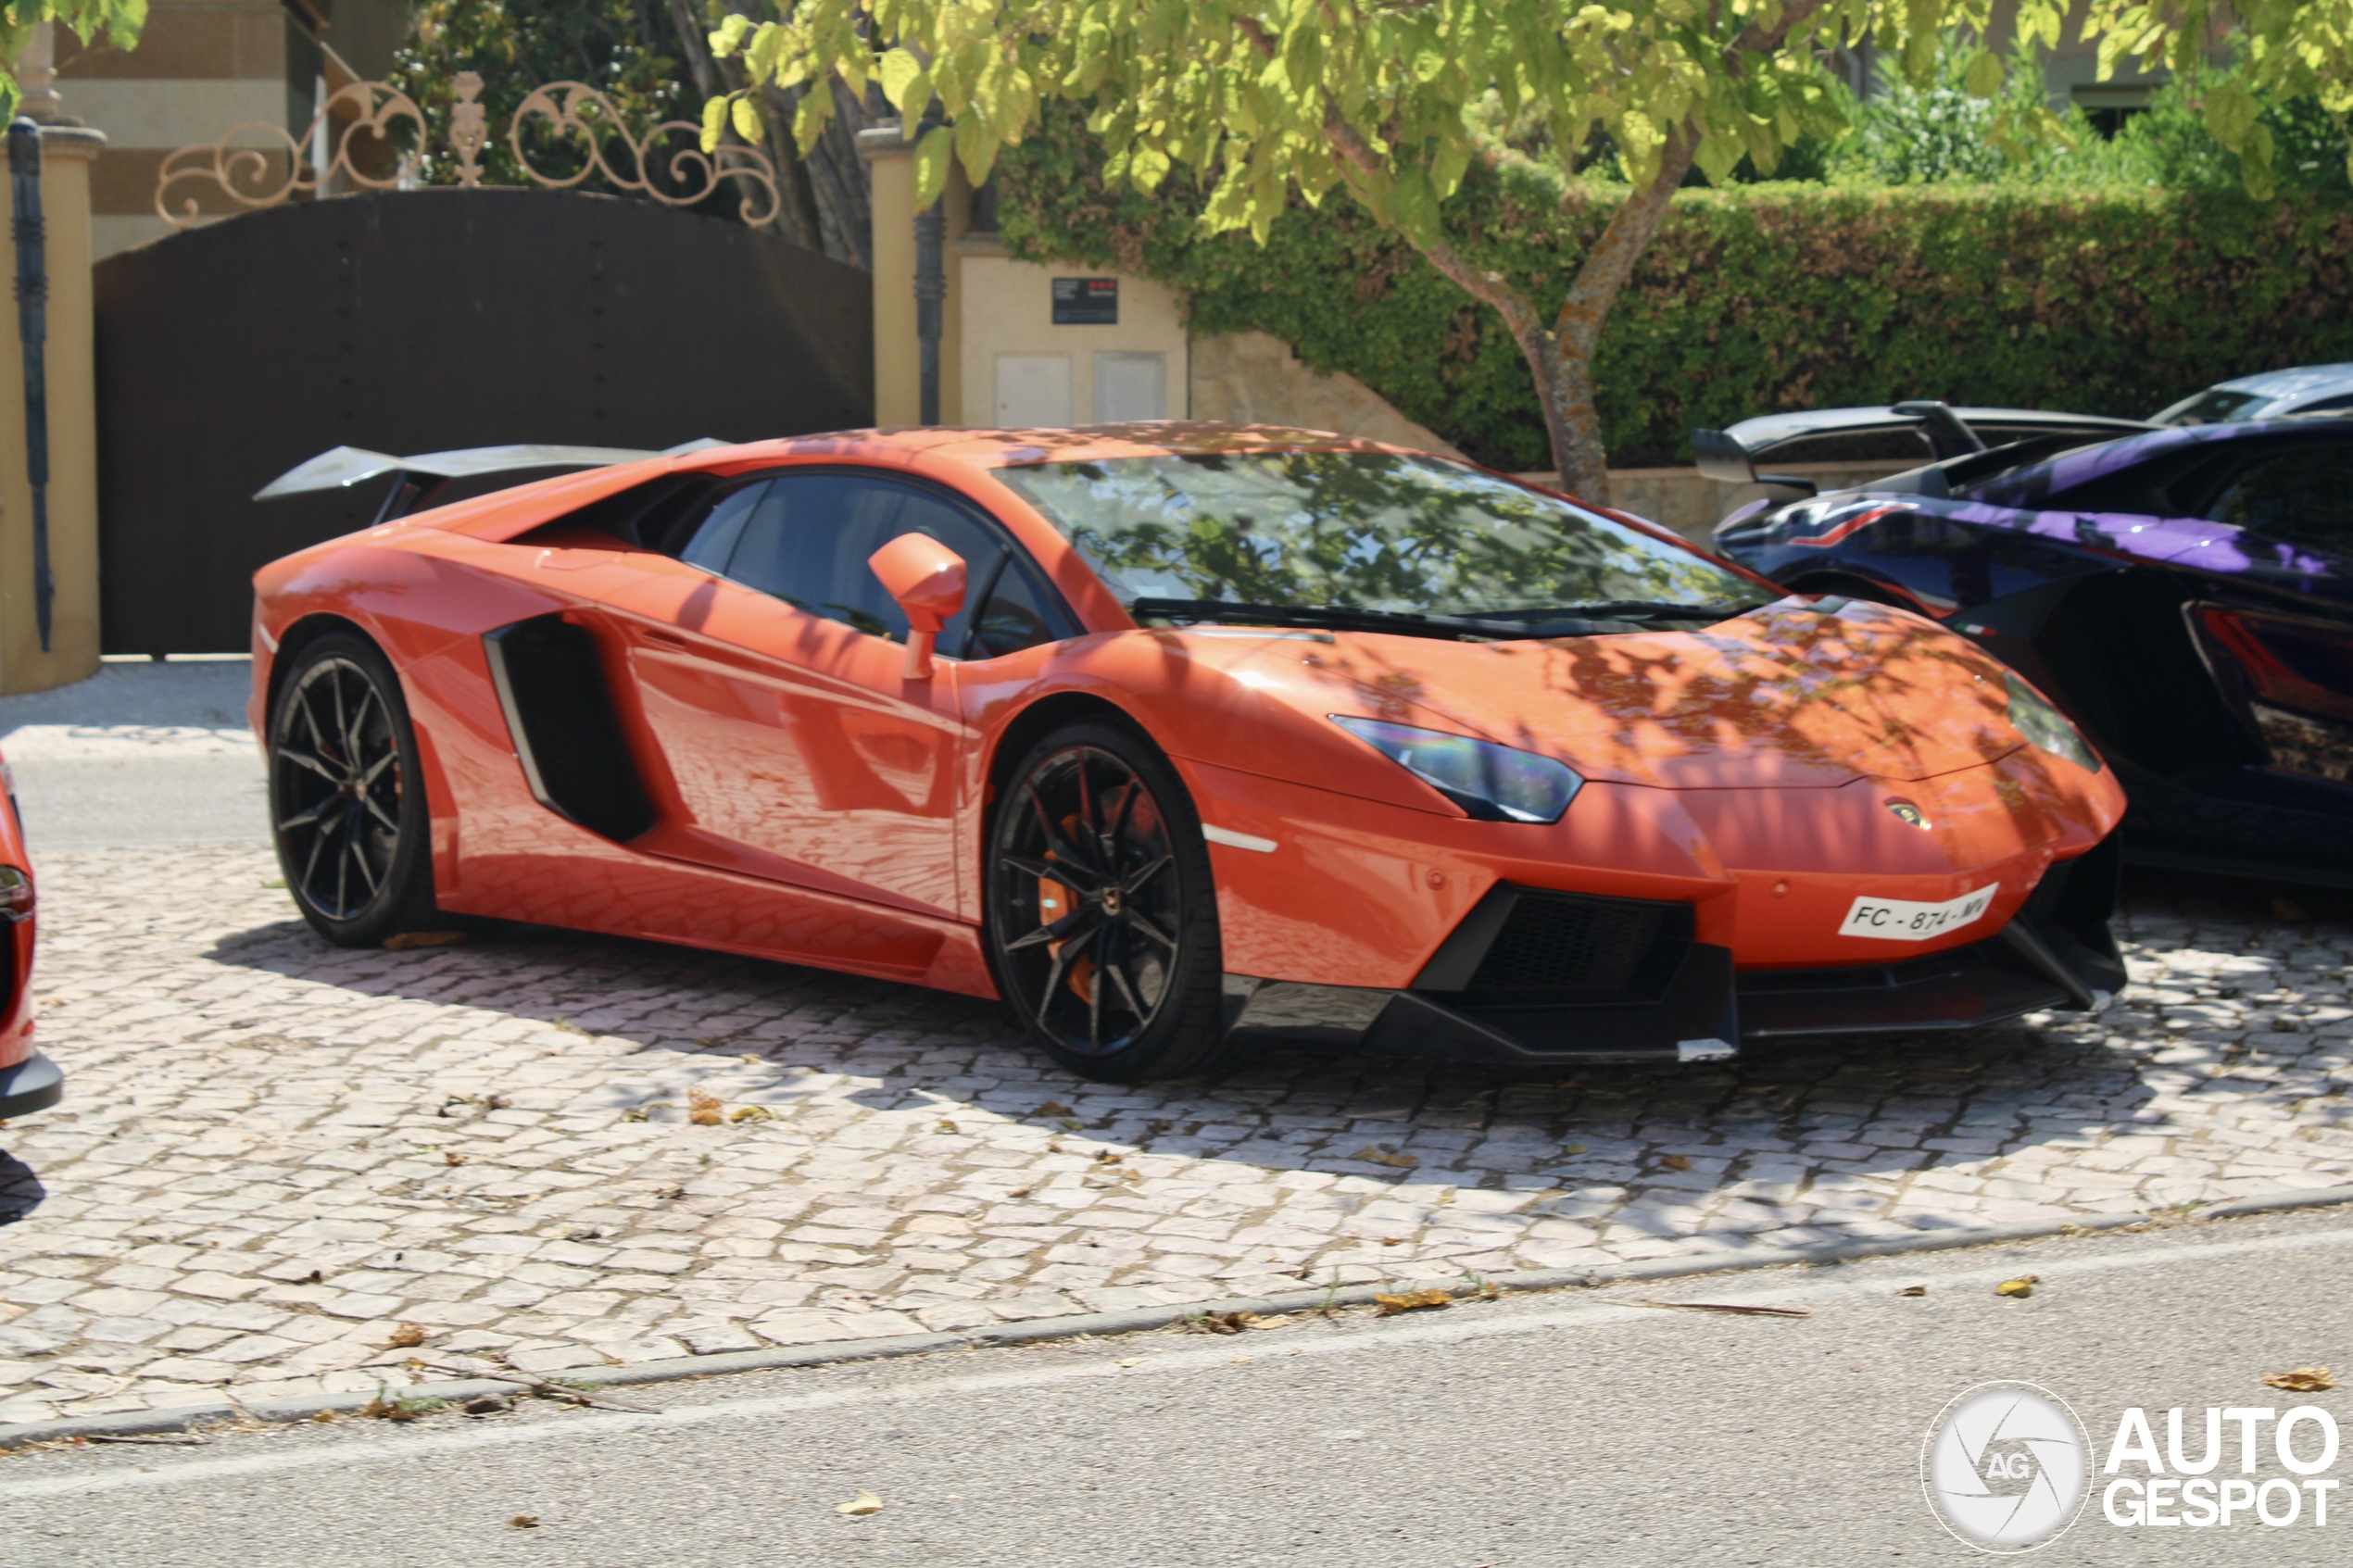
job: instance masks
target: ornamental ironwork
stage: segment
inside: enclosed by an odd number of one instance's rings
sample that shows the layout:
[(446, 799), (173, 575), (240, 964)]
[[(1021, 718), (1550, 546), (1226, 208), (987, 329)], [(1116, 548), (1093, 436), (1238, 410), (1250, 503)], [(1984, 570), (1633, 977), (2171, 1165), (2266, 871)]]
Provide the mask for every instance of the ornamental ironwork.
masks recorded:
[[(166, 157), (159, 173), (155, 209), (166, 221), (183, 231), (201, 221), (200, 198), (207, 190), (219, 192), (242, 209), (258, 210), (336, 191), (420, 189), (418, 152), (428, 135), (425, 115), (409, 96), (382, 82), (357, 82), (329, 94), (302, 137), (266, 120), (239, 125), (215, 144), (181, 148)], [(524, 98), (508, 124), (507, 142), (524, 178), (537, 188), (568, 191), (591, 180), (678, 208), (698, 205), (729, 181), (739, 196), (737, 217), (749, 227), (768, 227), (781, 215), (774, 165), (761, 147), (732, 142), (704, 153), (699, 124), (670, 119), (633, 136), (614, 102), (598, 89), (575, 81), (540, 85)], [(460, 188), (488, 188), (480, 164), (492, 137), (488, 111), (478, 100), (484, 80), (472, 71), (451, 79), (459, 99), (450, 110), (447, 138)], [(525, 135), (535, 129), (543, 155), (550, 143), (575, 147), (580, 166), (568, 175), (535, 165)], [(404, 125), (412, 150), (396, 155)]]

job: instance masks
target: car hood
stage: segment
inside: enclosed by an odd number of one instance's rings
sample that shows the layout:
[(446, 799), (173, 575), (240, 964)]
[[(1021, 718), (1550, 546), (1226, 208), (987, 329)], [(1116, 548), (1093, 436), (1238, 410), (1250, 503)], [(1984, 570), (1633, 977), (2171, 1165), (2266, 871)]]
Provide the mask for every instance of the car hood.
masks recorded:
[(1478, 645), (1366, 633), (1271, 638), (1227, 665), (1231, 678), (1320, 725), (1331, 715), (1376, 718), (1478, 736), (1557, 758), (1589, 779), (1674, 788), (1837, 787), (1862, 777), (1916, 781), (1994, 761), (2025, 744), (2007, 721), (2004, 668), (1967, 641), (1906, 612), (1847, 600), (1832, 614), (1793, 598), (1702, 630)]

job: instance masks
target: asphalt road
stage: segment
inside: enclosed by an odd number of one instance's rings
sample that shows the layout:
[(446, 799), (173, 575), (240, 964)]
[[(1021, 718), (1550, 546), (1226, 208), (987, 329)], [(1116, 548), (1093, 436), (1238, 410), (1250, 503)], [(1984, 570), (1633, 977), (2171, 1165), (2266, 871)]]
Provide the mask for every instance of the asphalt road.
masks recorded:
[(161, 663), (109, 662), (92, 679), (50, 692), (0, 698), (0, 752), (8, 759), (35, 869), (44, 851), (144, 845), (261, 841), (266, 832), (265, 770), (242, 712), (250, 676), (249, 660), (226, 659)]
[[(2353, 1505), (2271, 1528), (2243, 1513), (2224, 1528), (2120, 1528), (2101, 1517), (2099, 1470), (2125, 1407), (2186, 1408), (2196, 1435), (2204, 1406), (2349, 1409), (2347, 1394), (2275, 1392), (2262, 1375), (2314, 1363), (2351, 1365), (2353, 1215), (2322, 1212), (1476, 1304), (1383, 1320), (1362, 1315), (1220, 1337), (1176, 1332), (631, 1389), (666, 1414), (587, 1413), (534, 1401), (516, 1413), (313, 1425), (217, 1437), (203, 1448), (129, 1447), (19, 1454), (0, 1461), (0, 1560), (16, 1568), (253, 1568), (535, 1563), (581, 1568), (774, 1568), (778, 1565), (1393, 1565), (1790, 1564), (1980, 1561), (1931, 1518), (1918, 1476), (1922, 1436), (1949, 1398), (1987, 1378), (2030, 1379), (2066, 1399), (2091, 1434), (2094, 1499), (2071, 1529), (2035, 1555), (2042, 1564), (2343, 1564)], [(1806, 1307), (1804, 1319), (1661, 1311), (1629, 1304), (1637, 1298)], [(2026, 1271), (2041, 1276), (2031, 1299), (1996, 1297), (1994, 1284)], [(864, 1518), (837, 1512), (863, 1489), (884, 1505)], [(2286, 1476), (2264, 1443), (2254, 1482)], [(2327, 1474), (2353, 1474), (2353, 1443)]]

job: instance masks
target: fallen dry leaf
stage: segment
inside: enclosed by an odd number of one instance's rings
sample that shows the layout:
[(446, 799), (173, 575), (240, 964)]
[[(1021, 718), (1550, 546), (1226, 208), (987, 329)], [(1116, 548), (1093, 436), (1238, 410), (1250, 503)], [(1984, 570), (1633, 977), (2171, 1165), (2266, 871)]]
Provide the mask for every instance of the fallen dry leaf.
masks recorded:
[(774, 1112), (763, 1105), (749, 1105), (738, 1108), (727, 1119), (732, 1123), (742, 1123), (761, 1122), (774, 1120)]
[(744, 1053), (739, 1055), (738, 1060), (748, 1065), (759, 1066), (765, 1064), (765, 1059), (758, 1055), (750, 1053)]
[(1116, 1364), (1123, 1368), (1135, 1366), (1140, 1364), (1147, 1358), (1140, 1357), (1121, 1358)]
[(1453, 1296), (1444, 1288), (1430, 1287), (1418, 1290), (1397, 1293), (1377, 1293), (1375, 1298), (1379, 1315), (1391, 1315), (1419, 1310), (1444, 1308), (1452, 1305)]
[(413, 1348), (422, 1344), (428, 1334), (423, 1324), (413, 1322), (403, 1322), (396, 1326), (390, 1336), (388, 1343), (393, 1348)]
[(711, 1126), (721, 1125), (724, 1122), (724, 1102), (719, 1095), (697, 1087), (689, 1092), (689, 1123), (694, 1125)]
[(2330, 1369), (2321, 1366), (2297, 1367), (2290, 1372), (2267, 1374), (2262, 1380), (2266, 1386), (2282, 1390), (2303, 1393), (2333, 1390), (2335, 1386)]
[(1373, 1146), (1368, 1146), (1351, 1157), (1356, 1160), (1378, 1163), (1395, 1168), (1409, 1169), (1418, 1165), (1417, 1157), (1402, 1152), (1392, 1153)]
[(1806, 1309), (1727, 1303), (1677, 1302), (1648, 1300), (1630, 1300), (1625, 1304), (1661, 1309), (1714, 1312), (1742, 1315), (1757, 1315), (1796, 1317), (1809, 1317), (1813, 1314)]
[(381, 1392), (353, 1412), (362, 1418), (382, 1419), (401, 1423), (421, 1419), (426, 1412), (414, 1403), (404, 1399), (386, 1399)]
[(1240, 1334), (1248, 1326), (1245, 1320), (1251, 1314), (1236, 1311), (1219, 1313), (1204, 1311), (1190, 1322), (1202, 1331), (1222, 1335)]
[(837, 1513), (854, 1517), (870, 1515), (881, 1512), (885, 1505), (880, 1498), (869, 1490), (862, 1489), (851, 1500), (836, 1506)]
[(1924, 1285), (1914, 1285), (1901, 1289), (1895, 1294), (1900, 1297), (1914, 1298), (1926, 1297), (1929, 1288)]
[(1071, 1109), (1058, 1102), (1050, 1100), (1038, 1107), (1031, 1114), (1042, 1117), (1069, 1117), (1076, 1114)]
[(1661, 1163), (1667, 1169), (1680, 1172), (1689, 1172), (1692, 1167), (1692, 1160), (1687, 1157), (1678, 1154), (1669, 1154), (1662, 1157)]
[(1029, 1185), (1009, 1190), (1007, 1197), (1012, 1198), (1021, 1198), (1029, 1196), (1033, 1189)]
[(459, 931), (401, 932), (384, 939), (384, 949), (396, 951), (443, 947), (461, 943), (467, 939), (466, 933)]
[(2033, 1286), (2038, 1282), (2039, 1276), (2030, 1273), (2001, 1282), (1994, 1289), (1997, 1296), (2020, 1298), (2032, 1297)]
[(1252, 1330), (1273, 1330), (1290, 1326), (1295, 1320), (1293, 1315), (1289, 1313), (1263, 1314), (1246, 1312), (1239, 1314), (1245, 1321), (1244, 1327)]
[(541, 1522), (539, 1516), (526, 1513), (519, 1513), (507, 1521), (510, 1527), (521, 1529), (539, 1528)]
[(624, 1111), (621, 1119), (623, 1123), (642, 1123), (648, 1121), (648, 1110), (642, 1107), (629, 1109)]
[(444, 1150), (443, 1155), (446, 1165), (454, 1167), (469, 1163), (470, 1156), (462, 1152), (454, 1150)]

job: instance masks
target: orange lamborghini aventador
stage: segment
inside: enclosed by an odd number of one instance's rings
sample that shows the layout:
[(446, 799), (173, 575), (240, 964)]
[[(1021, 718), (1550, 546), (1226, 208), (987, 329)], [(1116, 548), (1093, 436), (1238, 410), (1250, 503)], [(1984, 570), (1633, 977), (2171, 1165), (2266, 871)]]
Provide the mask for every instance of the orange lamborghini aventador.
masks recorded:
[(598, 466), (402, 517), (394, 503), (495, 463), (470, 452), (404, 460), (342, 449), (304, 467), (328, 477), (396, 472), (386, 521), (274, 562), (257, 576), (253, 718), (268, 746), (274, 833), (293, 898), (327, 939), (366, 945), (462, 913), (657, 938), (1003, 998), (1056, 1061), (1106, 1081), (1190, 1073), (1268, 1038), (1508, 1062), (1709, 1060), (1767, 1035), (1951, 1027), (2106, 1003), (2124, 978), (2108, 930), (2122, 794), (2099, 758), (2034, 689), (1968, 642), (1899, 608), (1784, 592), (1648, 524), (1452, 460), (1355, 440), (1266, 428), (1169, 424), (1053, 431), (900, 430), (674, 451), (529, 458)]

